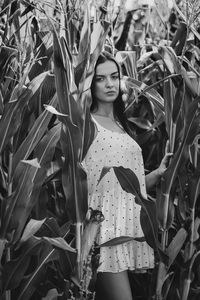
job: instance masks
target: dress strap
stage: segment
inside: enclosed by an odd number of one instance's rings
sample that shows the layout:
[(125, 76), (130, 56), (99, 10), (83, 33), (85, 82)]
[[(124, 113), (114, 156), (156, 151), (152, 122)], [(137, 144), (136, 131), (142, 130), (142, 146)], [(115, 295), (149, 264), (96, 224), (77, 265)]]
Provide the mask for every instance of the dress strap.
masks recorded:
[(94, 117), (91, 113), (91, 117), (96, 126), (99, 131), (100, 127), (101, 129), (102, 127)]
[(95, 125), (95, 137), (96, 137), (100, 130), (101, 126), (100, 125), (95, 119), (92, 115), (91, 113), (91, 118)]
[(127, 134), (121, 125), (118, 121), (115, 121), (116, 123), (124, 132), (120, 133), (122, 132), (120, 132), (109, 129), (106, 128), (99, 123), (94, 117), (94, 115), (93, 117), (91, 113), (91, 117), (95, 124), (96, 124), (98, 131), (102, 130), (106, 131), (105, 130), (109, 132), (121, 134)]

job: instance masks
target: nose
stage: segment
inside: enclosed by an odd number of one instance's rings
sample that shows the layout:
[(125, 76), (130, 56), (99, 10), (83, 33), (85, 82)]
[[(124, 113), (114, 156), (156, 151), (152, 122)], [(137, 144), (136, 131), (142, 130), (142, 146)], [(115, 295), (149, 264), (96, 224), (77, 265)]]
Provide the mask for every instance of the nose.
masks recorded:
[(108, 87), (113, 86), (113, 81), (111, 77), (107, 77), (106, 80), (106, 86)]

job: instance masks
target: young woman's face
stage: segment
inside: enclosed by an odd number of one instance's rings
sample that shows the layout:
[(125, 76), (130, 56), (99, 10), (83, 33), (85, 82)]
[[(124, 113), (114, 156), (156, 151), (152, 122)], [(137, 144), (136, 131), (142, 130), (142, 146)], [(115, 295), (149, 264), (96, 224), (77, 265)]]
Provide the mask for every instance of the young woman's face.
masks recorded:
[(95, 99), (99, 102), (106, 102), (106, 103), (115, 101), (119, 94), (119, 74), (117, 66), (114, 61), (106, 61), (106, 62), (99, 64), (96, 68), (96, 72), (94, 78), (94, 93)]

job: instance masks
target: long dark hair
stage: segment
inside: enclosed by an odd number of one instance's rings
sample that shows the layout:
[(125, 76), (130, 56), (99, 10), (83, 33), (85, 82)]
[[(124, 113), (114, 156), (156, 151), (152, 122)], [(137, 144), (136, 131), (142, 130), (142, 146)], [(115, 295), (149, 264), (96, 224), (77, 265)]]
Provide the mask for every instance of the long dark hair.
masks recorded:
[[(120, 82), (119, 84), (119, 93), (117, 98), (114, 102), (113, 105), (113, 114), (116, 121), (118, 121), (126, 132), (133, 137), (133, 133), (130, 128), (128, 124), (128, 120), (125, 113), (125, 105), (122, 99), (122, 92), (120, 86)], [(116, 65), (118, 70), (119, 78), (120, 80), (121, 75), (121, 71), (120, 67), (118, 63), (115, 59), (109, 52), (105, 51), (103, 51), (98, 58), (95, 67), (94, 75), (91, 86), (92, 103), (90, 108), (91, 112), (95, 112), (96, 111), (98, 107), (98, 103), (94, 95), (94, 91), (95, 77), (96, 69), (98, 65), (103, 63), (107, 61), (113, 61)]]

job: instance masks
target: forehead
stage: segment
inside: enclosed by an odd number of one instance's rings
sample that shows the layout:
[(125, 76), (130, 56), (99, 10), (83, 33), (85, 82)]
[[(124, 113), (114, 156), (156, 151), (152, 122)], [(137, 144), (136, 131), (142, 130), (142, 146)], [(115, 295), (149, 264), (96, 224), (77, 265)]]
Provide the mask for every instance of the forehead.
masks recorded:
[(118, 70), (116, 63), (113, 61), (106, 61), (106, 62), (99, 64), (96, 68), (96, 75), (103, 75), (105, 76), (119, 71)]

